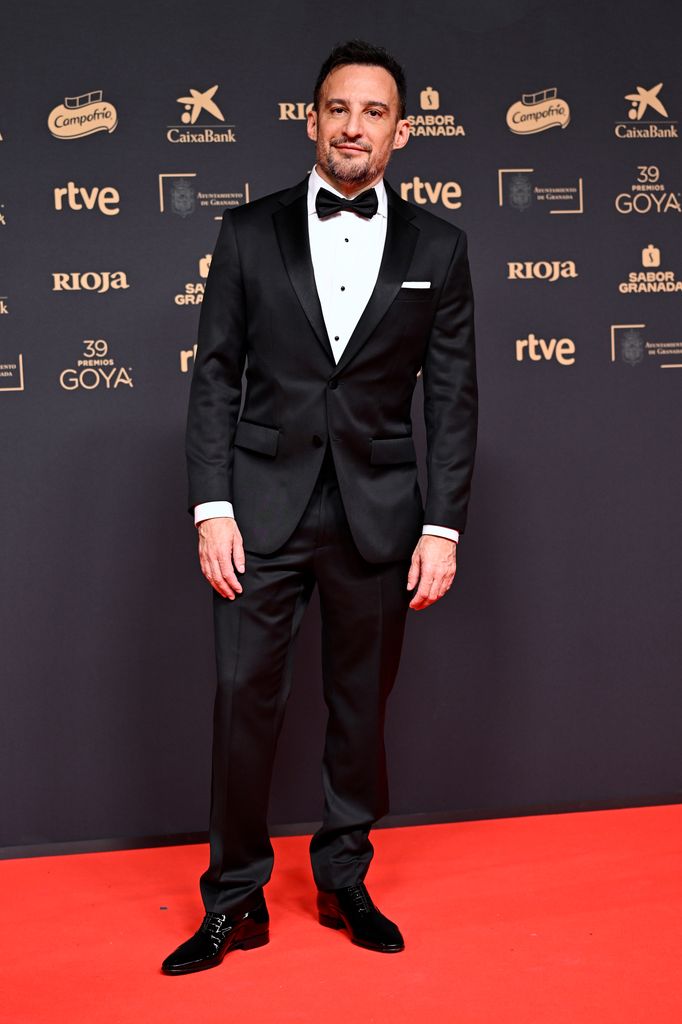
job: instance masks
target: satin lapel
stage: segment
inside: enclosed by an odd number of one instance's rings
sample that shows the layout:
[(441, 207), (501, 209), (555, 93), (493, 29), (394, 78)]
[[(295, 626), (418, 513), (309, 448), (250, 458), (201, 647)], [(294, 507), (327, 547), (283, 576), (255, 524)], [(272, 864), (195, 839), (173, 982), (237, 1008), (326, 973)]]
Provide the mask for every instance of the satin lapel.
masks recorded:
[(283, 207), (273, 215), (274, 224), (284, 263), (292, 285), (302, 307), (317, 337), (330, 360), (334, 362), (333, 352), (327, 332), (316, 286), (311, 256), (308, 231), (307, 196), (307, 178), (283, 198)]
[(387, 215), (388, 219), (385, 245), (376, 284), (368, 302), (337, 364), (337, 371), (342, 371), (367, 341), (396, 297), (410, 265), (420, 229), (410, 222), (414, 215), (408, 203), (401, 199), (386, 181), (388, 204)]

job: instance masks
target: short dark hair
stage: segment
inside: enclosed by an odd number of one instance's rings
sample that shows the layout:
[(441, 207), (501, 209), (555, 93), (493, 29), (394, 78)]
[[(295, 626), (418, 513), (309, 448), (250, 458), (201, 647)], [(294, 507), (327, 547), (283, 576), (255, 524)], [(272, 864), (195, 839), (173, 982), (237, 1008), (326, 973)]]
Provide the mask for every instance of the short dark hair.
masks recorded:
[(314, 88), (313, 103), (315, 110), (319, 110), (319, 102), (322, 85), (329, 74), (339, 67), (356, 64), (382, 67), (392, 75), (396, 84), (399, 102), (399, 118), (403, 119), (406, 115), (406, 81), (403, 69), (397, 60), (382, 47), (375, 46), (359, 39), (354, 39), (336, 45), (322, 65)]

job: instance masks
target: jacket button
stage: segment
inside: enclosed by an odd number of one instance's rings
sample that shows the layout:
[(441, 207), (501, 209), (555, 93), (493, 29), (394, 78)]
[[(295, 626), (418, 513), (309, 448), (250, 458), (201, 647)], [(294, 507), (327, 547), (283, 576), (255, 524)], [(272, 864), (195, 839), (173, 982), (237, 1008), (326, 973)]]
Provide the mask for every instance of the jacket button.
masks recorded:
[(337, 388), (338, 386), (338, 381), (335, 379), (333, 379), (328, 382), (328, 387), (333, 390)]
[(312, 443), (314, 447), (318, 447), (322, 446), (323, 442), (322, 438), (318, 434), (314, 434), (312, 438)]

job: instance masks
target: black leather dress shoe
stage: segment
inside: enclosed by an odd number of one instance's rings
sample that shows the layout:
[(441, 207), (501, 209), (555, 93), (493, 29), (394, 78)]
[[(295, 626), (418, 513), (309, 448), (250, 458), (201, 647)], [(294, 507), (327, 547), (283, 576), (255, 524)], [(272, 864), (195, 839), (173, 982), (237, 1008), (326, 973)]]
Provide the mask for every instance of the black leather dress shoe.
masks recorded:
[(166, 974), (173, 975), (190, 973), (218, 966), (228, 952), (233, 949), (252, 949), (266, 944), (269, 940), (269, 914), (264, 900), (253, 909), (245, 913), (232, 916), (213, 912), (207, 912), (200, 927), (192, 937), (183, 943), (162, 962), (161, 971)]
[(371, 899), (364, 883), (330, 891), (318, 891), (317, 902), (320, 924), (335, 929), (345, 928), (349, 931), (352, 942), (367, 949), (388, 953), (398, 952), (404, 950), (404, 940), (397, 926), (380, 912)]

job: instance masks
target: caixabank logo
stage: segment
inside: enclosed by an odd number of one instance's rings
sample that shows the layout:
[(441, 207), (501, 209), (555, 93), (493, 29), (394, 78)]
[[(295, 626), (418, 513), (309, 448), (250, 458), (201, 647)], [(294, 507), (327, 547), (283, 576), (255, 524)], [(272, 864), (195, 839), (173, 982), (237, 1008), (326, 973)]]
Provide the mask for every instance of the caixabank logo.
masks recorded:
[(678, 122), (669, 118), (668, 111), (661, 97), (663, 82), (659, 83), (649, 88), (637, 85), (635, 91), (625, 95), (624, 99), (630, 103), (627, 112), (627, 120), (615, 121), (614, 134), (620, 140), (667, 140), (679, 138)]
[(58, 378), (60, 387), (69, 392), (98, 391), (115, 392), (119, 389), (130, 389), (134, 387), (132, 372), (132, 367), (120, 365), (111, 353), (109, 343), (103, 339), (85, 339), (82, 343), (82, 349), (71, 365), (61, 371)]
[(583, 178), (579, 177), (573, 182), (550, 183), (533, 168), (498, 168), (498, 205), (523, 214), (535, 210), (552, 215), (581, 215), (584, 211), (584, 197)]
[(50, 111), (47, 122), (49, 130), (53, 137), (64, 140), (71, 140), (102, 132), (112, 133), (118, 125), (118, 117), (116, 109), (111, 102), (103, 100), (103, 90), (97, 90), (77, 96), (67, 97)]
[(507, 126), (514, 134), (521, 135), (537, 134), (555, 127), (565, 129), (570, 122), (570, 108), (566, 101), (558, 97), (558, 91), (556, 87), (552, 87), (539, 92), (522, 94), (521, 99), (514, 102), (507, 110), (506, 119)]
[(158, 174), (159, 213), (176, 216), (183, 220), (196, 214), (208, 214), (212, 219), (220, 220), (225, 209), (242, 205), (250, 201), (250, 190), (248, 181), (231, 191), (213, 190), (200, 186), (197, 171), (186, 171), (184, 172), (166, 172)]
[(634, 179), (627, 189), (617, 194), (615, 201), (615, 207), (618, 213), (625, 215), (662, 215), (666, 214), (679, 215), (682, 211), (682, 198), (679, 190), (668, 185), (662, 178), (660, 167), (656, 165), (639, 165)]
[(190, 87), (189, 94), (178, 97), (176, 101), (182, 108), (180, 123), (166, 125), (165, 136), (168, 142), (175, 144), (184, 144), (203, 143), (216, 144), (235, 143), (237, 138), (235, 125), (226, 123), (226, 119), (217, 101), (216, 96), (219, 86), (216, 84), (203, 91)]
[(627, 366), (632, 369), (639, 367), (667, 370), (682, 370), (682, 336), (671, 339), (668, 335), (658, 336), (647, 328), (646, 323), (623, 323), (611, 325), (610, 333), (611, 365)]
[(678, 278), (675, 271), (662, 265), (661, 249), (650, 243), (642, 248), (640, 256), (642, 264), (635, 270), (631, 270), (627, 275), (626, 279), (618, 282), (618, 290), (623, 294), (639, 294), (678, 295), (682, 290), (682, 279)]
[(411, 126), (410, 134), (418, 138), (444, 138), (465, 137), (465, 128), (456, 118), (454, 113), (441, 111), (441, 99), (439, 90), (430, 85), (421, 90), (419, 99), (420, 113), (408, 114), (407, 118)]

